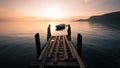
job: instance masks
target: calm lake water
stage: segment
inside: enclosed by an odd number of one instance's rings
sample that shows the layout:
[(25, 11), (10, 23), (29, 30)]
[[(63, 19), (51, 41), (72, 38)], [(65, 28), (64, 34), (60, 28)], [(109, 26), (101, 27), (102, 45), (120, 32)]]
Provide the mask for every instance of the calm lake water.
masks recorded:
[[(44, 45), (46, 41), (46, 35), (47, 31), (46, 31), (49, 24), (51, 24), (51, 29), (52, 35), (58, 35), (67, 34), (67, 32), (66, 30), (60, 31), (55, 31), (55, 25), (60, 23), (58, 22), (0, 22), (0, 68), (30, 68), (31, 66), (30, 67), (31, 62), (35, 59), (36, 55), (35, 45), (34, 34), (39, 32), (40, 34), (41, 44)], [(120, 68), (120, 29), (118, 29), (111, 27), (106, 26), (102, 24), (86, 22), (65, 22), (65, 24), (70, 24), (72, 29), (72, 40), (74, 44), (75, 45), (76, 45), (77, 33), (81, 33), (83, 37), (83, 50), (82, 52), (83, 58), (88, 67), (89, 68)], [(63, 21), (62, 23), (64, 23)]]

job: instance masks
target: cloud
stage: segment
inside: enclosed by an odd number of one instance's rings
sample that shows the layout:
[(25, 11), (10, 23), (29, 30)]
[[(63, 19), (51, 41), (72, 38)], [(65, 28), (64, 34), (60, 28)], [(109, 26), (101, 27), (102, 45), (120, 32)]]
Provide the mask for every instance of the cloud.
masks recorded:
[(109, 11), (120, 10), (119, 5), (120, 7), (120, 0), (0, 0), (0, 16), (12, 16), (12, 17), (24, 15), (40, 15), (38, 16), (42, 15), (42, 12), (46, 12), (44, 10), (45, 8), (49, 8), (49, 6), (55, 6), (59, 8), (63, 13), (63, 15), (70, 16), (77, 15), (81, 15), (81, 14), (85, 15), (87, 13), (93, 15), (91, 14), (103, 13), (107, 11)]
[(84, 0), (84, 2), (89, 2), (94, 0)]

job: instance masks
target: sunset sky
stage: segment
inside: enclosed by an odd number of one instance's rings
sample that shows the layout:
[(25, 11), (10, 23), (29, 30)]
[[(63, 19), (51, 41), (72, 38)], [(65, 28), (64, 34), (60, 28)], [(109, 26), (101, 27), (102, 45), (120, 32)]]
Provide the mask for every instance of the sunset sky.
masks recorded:
[(0, 19), (8, 18), (29, 17), (36, 17), (51, 18), (49, 17), (56, 18), (61, 18), (70, 17), (85, 16), (98, 15), (111, 12), (120, 11), (120, 0), (0, 0)]

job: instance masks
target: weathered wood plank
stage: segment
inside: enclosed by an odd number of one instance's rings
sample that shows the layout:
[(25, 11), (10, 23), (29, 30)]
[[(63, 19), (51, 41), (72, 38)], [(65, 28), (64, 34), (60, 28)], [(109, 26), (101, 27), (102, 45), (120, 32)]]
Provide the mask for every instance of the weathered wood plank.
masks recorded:
[(68, 58), (67, 49), (66, 45), (67, 46), (65, 43), (65, 40), (63, 35), (62, 40), (63, 40), (62, 43), (63, 41), (64, 53), (64, 57), (66, 61)]
[(51, 47), (50, 51), (48, 55), (48, 58), (51, 58), (55, 45), (57, 40), (57, 36), (56, 35), (54, 40), (52, 40), (53, 43)]
[(47, 62), (45, 65), (46, 67), (44, 68), (80, 68), (78, 63), (76, 62), (68, 62), (70, 63), (66, 62), (59, 62), (56, 64), (51, 63)]
[(61, 40), (57, 40), (57, 44), (56, 53), (54, 57), (54, 62), (52, 63), (56, 63), (58, 60), (57, 56), (58, 57), (59, 48), (60, 42), (59, 41)]
[(38, 59), (39, 61), (42, 60), (42, 59), (48, 50), (49, 48), (47, 47), (50, 47), (51, 43), (51, 41), (52, 37), (50, 37), (47, 43), (41, 53), (41, 54)]
[(39, 68), (44, 68), (44, 65), (47, 59), (47, 55), (48, 55), (51, 44), (51, 36), (48, 41), (50, 42), (47, 42), (45, 49), (44, 48), (39, 58), (37, 59), (40, 61)]
[(56, 50), (54, 58), (54, 62), (52, 63), (56, 63), (58, 60), (58, 55), (60, 43), (60, 36), (58, 36), (57, 45), (56, 43), (57, 47), (56, 45)]
[(73, 59), (76, 59), (75, 54), (74, 56), (73, 49), (71, 47), (69, 42), (66, 36), (64, 36), (66, 42), (71, 52)]
[(70, 45), (73, 49), (73, 51), (75, 55), (80, 66), (80, 68), (86, 68), (81, 58), (77, 52), (71, 41), (70, 42), (69, 41)]
[[(80, 66), (80, 68), (85, 68), (85, 66), (81, 58), (77, 52), (71, 41), (67, 42), (69, 45), (70, 49), (73, 49), (70, 51), (74, 51), (70, 53), (73, 53), (75, 57), (76, 57), (78, 62)], [(66, 36), (65, 35), (65, 39), (68, 41)]]

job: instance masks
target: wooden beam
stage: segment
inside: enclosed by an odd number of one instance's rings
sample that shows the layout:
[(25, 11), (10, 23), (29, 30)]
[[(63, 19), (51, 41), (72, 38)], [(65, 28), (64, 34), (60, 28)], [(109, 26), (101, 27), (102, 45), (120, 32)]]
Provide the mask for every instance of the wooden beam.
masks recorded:
[(44, 55), (48, 54), (50, 46), (51, 46), (51, 41), (52, 37), (50, 37), (47, 43), (42, 51), (40, 56), (38, 58), (39, 62), (40, 61), (44, 58), (42, 57), (47, 57)]
[(47, 31), (47, 42), (48, 40), (51, 36), (51, 25), (49, 24)]
[(50, 37), (46, 45), (45, 46), (45, 47), (41, 53), (41, 54), (38, 59), (39, 63), (40, 61), (39, 68), (44, 68), (44, 65), (47, 59), (47, 56), (49, 52), (49, 50), (51, 46), (51, 38), (53, 37)]
[(73, 53), (75, 54), (75, 58), (76, 57), (78, 62), (80, 66), (80, 68), (86, 68), (84, 63), (83, 62), (81, 58), (77, 52), (71, 41), (70, 40), (70, 45), (73, 49)]
[(41, 52), (41, 47), (39, 34), (38, 32), (36, 35), (35, 33), (35, 39), (36, 45), (37, 57), (38, 58), (40, 56)]
[(75, 54), (74, 56), (73, 49), (71, 47), (69, 42), (66, 36), (64, 36), (66, 42), (70, 50), (70, 51), (72, 54), (73, 59), (76, 59)]
[(64, 53), (64, 57), (66, 61), (68, 58), (67, 49), (66, 45), (67, 46), (65, 43), (65, 41), (64, 36), (62, 37), (63, 41)]
[(68, 45), (69, 43), (68, 47), (69, 45), (70, 51), (73, 51), (71, 52), (73, 55), (77, 60), (80, 66), (80, 68), (86, 68), (81, 58), (77, 52), (71, 41), (68, 41), (66, 35), (65, 38), (67, 42)]
[(57, 40), (57, 44), (56, 53), (54, 57), (54, 63), (53, 61), (54, 64), (57, 63), (58, 59), (57, 56), (58, 58), (59, 48), (60, 44), (60, 40)]
[(78, 32), (77, 39), (77, 50), (79, 55), (81, 56), (82, 54), (82, 35), (79, 33)]
[(53, 42), (53, 43), (50, 49), (50, 51), (48, 55), (48, 58), (51, 58), (55, 45), (57, 40), (57, 36), (55, 36), (55, 40), (51, 42)]
[(71, 28), (69, 23), (68, 28), (68, 30), (67, 31), (69, 40), (71, 40)]

